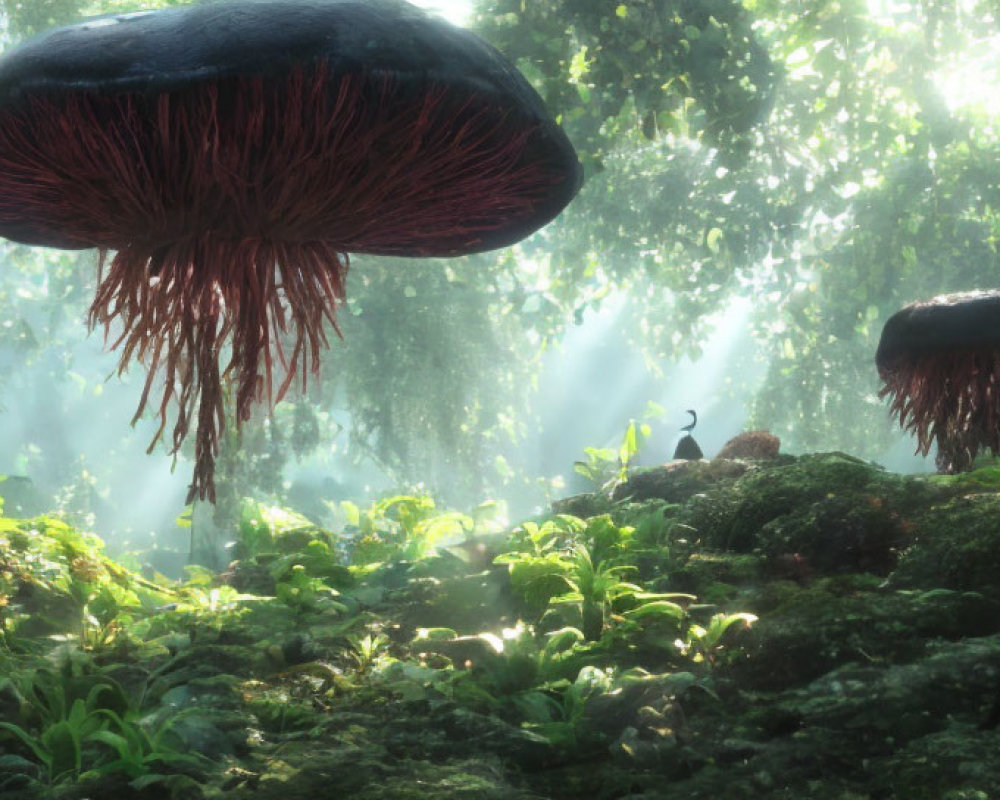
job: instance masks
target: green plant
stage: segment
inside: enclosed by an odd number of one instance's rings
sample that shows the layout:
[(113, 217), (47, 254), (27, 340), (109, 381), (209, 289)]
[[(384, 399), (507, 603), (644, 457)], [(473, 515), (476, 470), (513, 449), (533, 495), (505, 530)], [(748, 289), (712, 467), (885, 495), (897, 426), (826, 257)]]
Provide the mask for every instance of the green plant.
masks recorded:
[(106, 725), (105, 720), (94, 710), (88, 710), (89, 701), (76, 699), (65, 715), (40, 728), (39, 732), (33, 735), (19, 725), (7, 722), (0, 722), (0, 730), (12, 734), (29, 749), (42, 769), (43, 779), (49, 783), (56, 783), (79, 776), (83, 768), (83, 749), (86, 743)]
[(605, 487), (615, 480), (615, 476), (619, 473), (620, 465), (616, 451), (612, 448), (605, 448), (585, 447), (584, 452), (586, 456), (586, 461), (575, 461), (573, 467), (575, 472), (585, 478), (600, 489)]
[(587, 640), (584, 633), (577, 628), (568, 626), (549, 633), (546, 637), (545, 642), (538, 656), (538, 675), (543, 680), (548, 681), (566, 677), (565, 673), (573, 668), (573, 664), (582, 655), (578, 646)]
[(311, 576), (303, 565), (294, 565), (286, 578), (276, 584), (276, 598), (298, 613), (315, 610), (332, 609), (339, 613), (346, 613), (348, 607), (334, 599), (340, 595), (338, 591), (330, 587), (320, 578)]
[(79, 639), (85, 647), (111, 646), (122, 631), (120, 624), (136, 609), (168, 603), (174, 594), (172, 589), (147, 580), (121, 567), (104, 554), (101, 540), (51, 516), (42, 516), (31, 519), (0, 518), (0, 620), (3, 639), (9, 643), (15, 638), (25, 641), (39, 634), (51, 634)]
[(377, 501), (364, 511), (351, 502), (342, 502), (339, 507), (348, 525), (358, 529), (358, 534), (352, 548), (351, 561), (356, 565), (387, 561), (420, 559), (432, 553), (438, 545), (462, 541), (482, 529), (491, 529), (491, 520), (500, 514), (500, 508), (494, 503), (483, 504), (469, 515), (453, 511), (438, 512), (433, 498), (425, 495), (397, 495)]
[(206, 768), (211, 762), (196, 754), (183, 752), (167, 739), (179, 715), (166, 719), (151, 736), (140, 725), (123, 689), (116, 681), (98, 673), (81, 673), (87, 666), (69, 658), (59, 671), (41, 667), (21, 679), (20, 685), (8, 679), (5, 685), (22, 700), (23, 724), (0, 721), (0, 729), (20, 742), (31, 753), (45, 783), (54, 784), (90, 775), (123, 772), (132, 778), (151, 776), (154, 765)]
[(122, 718), (109, 709), (98, 712), (110, 720), (112, 724), (91, 734), (89, 739), (109, 746), (117, 757), (93, 769), (91, 773), (100, 775), (115, 772), (122, 772), (134, 779), (144, 778), (143, 784), (148, 785), (153, 778), (166, 778), (153, 769), (178, 767), (203, 771), (213, 766), (210, 760), (196, 752), (186, 752), (179, 749), (174, 728), (183, 718), (195, 715), (198, 711), (194, 709), (165, 718), (150, 735), (140, 724)]
[(757, 619), (757, 615), (742, 612), (729, 614), (721, 613), (713, 615), (706, 627), (694, 624), (689, 627), (687, 640), (683, 650), (692, 654), (694, 662), (703, 662), (711, 666), (719, 662), (724, 646), (723, 641), (728, 631), (738, 623), (743, 623), (743, 628), (749, 628)]
[(610, 674), (604, 670), (591, 666), (584, 666), (573, 681), (559, 681), (524, 693), (515, 699), (515, 703), (524, 720), (522, 726), (543, 737), (556, 747), (567, 749), (576, 749), (583, 743), (587, 704), (591, 698), (609, 690), (612, 684)]
[(630, 554), (644, 576), (655, 577), (661, 582), (666, 581), (679, 565), (683, 564), (687, 554), (683, 537), (691, 529), (674, 517), (681, 506), (663, 501), (647, 501), (639, 506), (637, 510), (631, 513), (627, 512), (616, 516), (619, 522), (626, 522), (632, 533), (629, 545)]
[(245, 558), (282, 553), (291, 553), (301, 550), (314, 541), (325, 544), (329, 549), (334, 543), (333, 536), (296, 511), (278, 505), (259, 502), (250, 498), (243, 498), (240, 504), (239, 535), (234, 555), (238, 558)]
[(609, 492), (627, 479), (629, 466), (637, 455), (643, 442), (651, 433), (651, 426), (645, 422), (639, 423), (633, 419), (627, 426), (617, 451), (611, 448), (600, 448), (586, 447), (584, 450), (588, 460), (574, 462), (574, 471), (593, 483), (600, 491)]
[(618, 633), (638, 652), (653, 652), (659, 655), (665, 653), (672, 654), (678, 652), (678, 642), (683, 642), (688, 623), (687, 613), (682, 606), (665, 597), (672, 597), (676, 599), (693, 599), (691, 595), (662, 595), (648, 594), (645, 602), (623, 613), (624, 624)]
[(587, 519), (577, 538), (580, 544), (586, 548), (593, 562), (630, 563), (634, 537), (634, 529), (630, 526), (617, 525), (608, 513)]
[(695, 599), (687, 594), (647, 592), (640, 584), (625, 580), (623, 576), (638, 569), (628, 562), (632, 555), (635, 539), (633, 527), (616, 525), (609, 515), (601, 515), (584, 521), (571, 516), (559, 515), (540, 524), (528, 521), (515, 532), (511, 540), (512, 550), (497, 557), (495, 563), (508, 565), (512, 588), (522, 600), (528, 613), (540, 617), (548, 608), (559, 612), (565, 624), (579, 628), (587, 641), (599, 641), (611, 615), (651, 605), (645, 614), (651, 616), (658, 612), (681, 620), (684, 615), (683, 609), (673, 601)]
[(609, 614), (616, 600), (625, 595), (634, 595), (643, 591), (640, 586), (621, 580), (620, 576), (635, 568), (625, 565), (607, 566), (605, 562), (594, 563), (588, 549), (578, 545), (575, 549), (568, 574), (563, 577), (570, 589), (568, 593), (552, 598), (551, 603), (558, 606), (570, 606), (578, 609), (581, 630), (586, 640), (595, 641), (601, 637)]
[(345, 637), (349, 646), (346, 653), (355, 663), (358, 675), (368, 673), (383, 654), (387, 652), (390, 641), (386, 635), (381, 633), (374, 634), (370, 632), (362, 636), (352, 634)]
[(567, 552), (568, 542), (573, 541), (585, 529), (585, 523), (580, 519), (567, 515), (558, 515), (540, 524), (530, 521), (524, 523), (514, 531), (509, 545), (511, 550), (496, 557), (494, 563), (507, 565), (513, 590), (525, 605), (526, 611), (532, 615), (540, 615), (548, 605), (550, 599), (565, 591), (567, 576), (572, 567), (572, 562)]

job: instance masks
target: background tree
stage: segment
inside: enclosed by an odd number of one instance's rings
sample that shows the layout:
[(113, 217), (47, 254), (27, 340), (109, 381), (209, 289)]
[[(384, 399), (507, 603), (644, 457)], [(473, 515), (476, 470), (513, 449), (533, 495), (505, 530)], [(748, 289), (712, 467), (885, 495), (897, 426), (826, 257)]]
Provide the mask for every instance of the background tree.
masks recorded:
[[(515, 60), (563, 122), (587, 169), (587, 185), (569, 209), (543, 232), (509, 250), (457, 260), (354, 259), (349, 276), (351, 302), (342, 311), (345, 343), (334, 341), (313, 394), (252, 424), (227, 456), (234, 498), (253, 491), (285, 495), (290, 489), (280, 467), (311, 450), (322, 465), (343, 457), (374, 466), (394, 484), (423, 483), (452, 502), (466, 503), (534, 480), (530, 463), (518, 463), (514, 443), (537, 432), (531, 404), (543, 353), (557, 345), (565, 330), (614, 297), (627, 297), (632, 343), (656, 366), (699, 352), (713, 329), (709, 321), (740, 295), (754, 298), (752, 332), (769, 367), (749, 424), (773, 429), (790, 451), (837, 448), (879, 460), (899, 439), (877, 394), (873, 356), (881, 323), (909, 299), (996, 284), (1000, 170), (999, 107), (969, 93), (975, 86), (996, 87), (996, 5), (919, 0), (907, 5), (813, 0), (628, 0), (477, 0), (468, 24)], [(124, 409), (102, 401), (112, 390), (103, 383), (113, 363), (82, 355), (83, 320), (94, 282), (94, 257), (3, 245), (0, 275), (0, 403), (31, 396), (41, 432), (86, 421), (104, 438), (100, 464), (39, 433), (16, 466), (50, 488), (73, 484), (85, 470), (95, 492), (114, 505), (116, 482), (141, 449), (124, 434)], [(120, 0), (0, 0), (0, 11), (10, 40), (90, 14), (166, 4)]]

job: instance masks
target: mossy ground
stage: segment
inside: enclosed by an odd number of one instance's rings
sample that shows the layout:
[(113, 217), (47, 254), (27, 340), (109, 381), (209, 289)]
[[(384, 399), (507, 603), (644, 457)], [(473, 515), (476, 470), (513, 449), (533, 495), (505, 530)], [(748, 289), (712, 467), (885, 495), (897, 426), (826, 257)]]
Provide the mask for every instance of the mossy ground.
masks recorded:
[[(345, 567), (335, 552), (337, 536), (299, 523), (288, 536), (247, 528), (241, 560), (222, 576), (200, 573), (183, 585), (144, 580), (104, 557), (97, 542), (54, 520), (0, 520), (0, 607), (3, 635), (0, 657), (0, 792), (5, 800), (96, 797), (169, 798), (549, 798), (990, 798), (1000, 795), (1000, 477), (993, 467), (955, 478), (905, 478), (839, 453), (761, 462), (697, 462), (639, 471), (609, 497), (594, 494), (561, 501), (552, 516), (462, 550), (415, 550), (398, 529), (368, 525), (364, 547), (381, 551), (381, 562)], [(436, 518), (427, 515), (405, 529), (415, 536)], [(88, 717), (69, 714), (76, 698)], [(66, 747), (76, 760), (57, 761)]]

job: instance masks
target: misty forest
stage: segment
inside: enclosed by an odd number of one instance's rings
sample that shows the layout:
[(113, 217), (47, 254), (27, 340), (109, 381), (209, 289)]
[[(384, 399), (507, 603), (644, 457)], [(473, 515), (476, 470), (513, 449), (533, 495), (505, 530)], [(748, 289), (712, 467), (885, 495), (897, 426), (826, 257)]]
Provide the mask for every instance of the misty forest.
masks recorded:
[(203, 17), (170, 0), (0, 0), (0, 795), (4, 800), (405, 799), (815, 798), (819, 800), (989, 800), (1000, 790), (1000, 3), (976, 0), (427, 0), (420, 11), (393, 0), (205, 0)]

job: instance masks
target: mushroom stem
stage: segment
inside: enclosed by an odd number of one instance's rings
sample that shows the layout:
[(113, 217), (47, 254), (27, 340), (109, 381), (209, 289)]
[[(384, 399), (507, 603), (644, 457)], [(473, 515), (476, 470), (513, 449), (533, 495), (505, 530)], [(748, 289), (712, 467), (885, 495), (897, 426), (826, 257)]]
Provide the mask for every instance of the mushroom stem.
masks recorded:
[[(171, 407), (177, 407), (170, 452), (178, 452), (197, 413), (194, 478), (187, 498), (214, 499), (213, 473), (219, 435), (224, 426), (223, 382), (235, 383), (237, 423), (248, 421), (255, 403), (265, 400), (269, 406), (280, 401), (298, 374), (306, 384), (308, 374), (319, 371), (320, 353), (327, 345), (324, 321), (336, 327), (335, 307), (343, 299), (347, 260), (322, 242), (291, 246), (251, 240), (223, 243), (207, 237), (198, 241), (175, 244), (157, 255), (154, 276), (149, 255), (135, 249), (118, 252), (100, 285), (91, 311), (91, 324), (104, 326), (107, 339), (116, 319), (124, 328), (111, 345), (121, 349), (120, 374), (135, 357), (150, 368), (133, 424), (143, 413), (158, 374), (163, 384), (158, 410), (160, 425), (150, 445), (152, 450), (167, 428)], [(221, 351), (229, 338), (232, 342), (228, 365), (220, 370)], [(275, 379), (274, 359), (280, 363), (279, 377)]]

